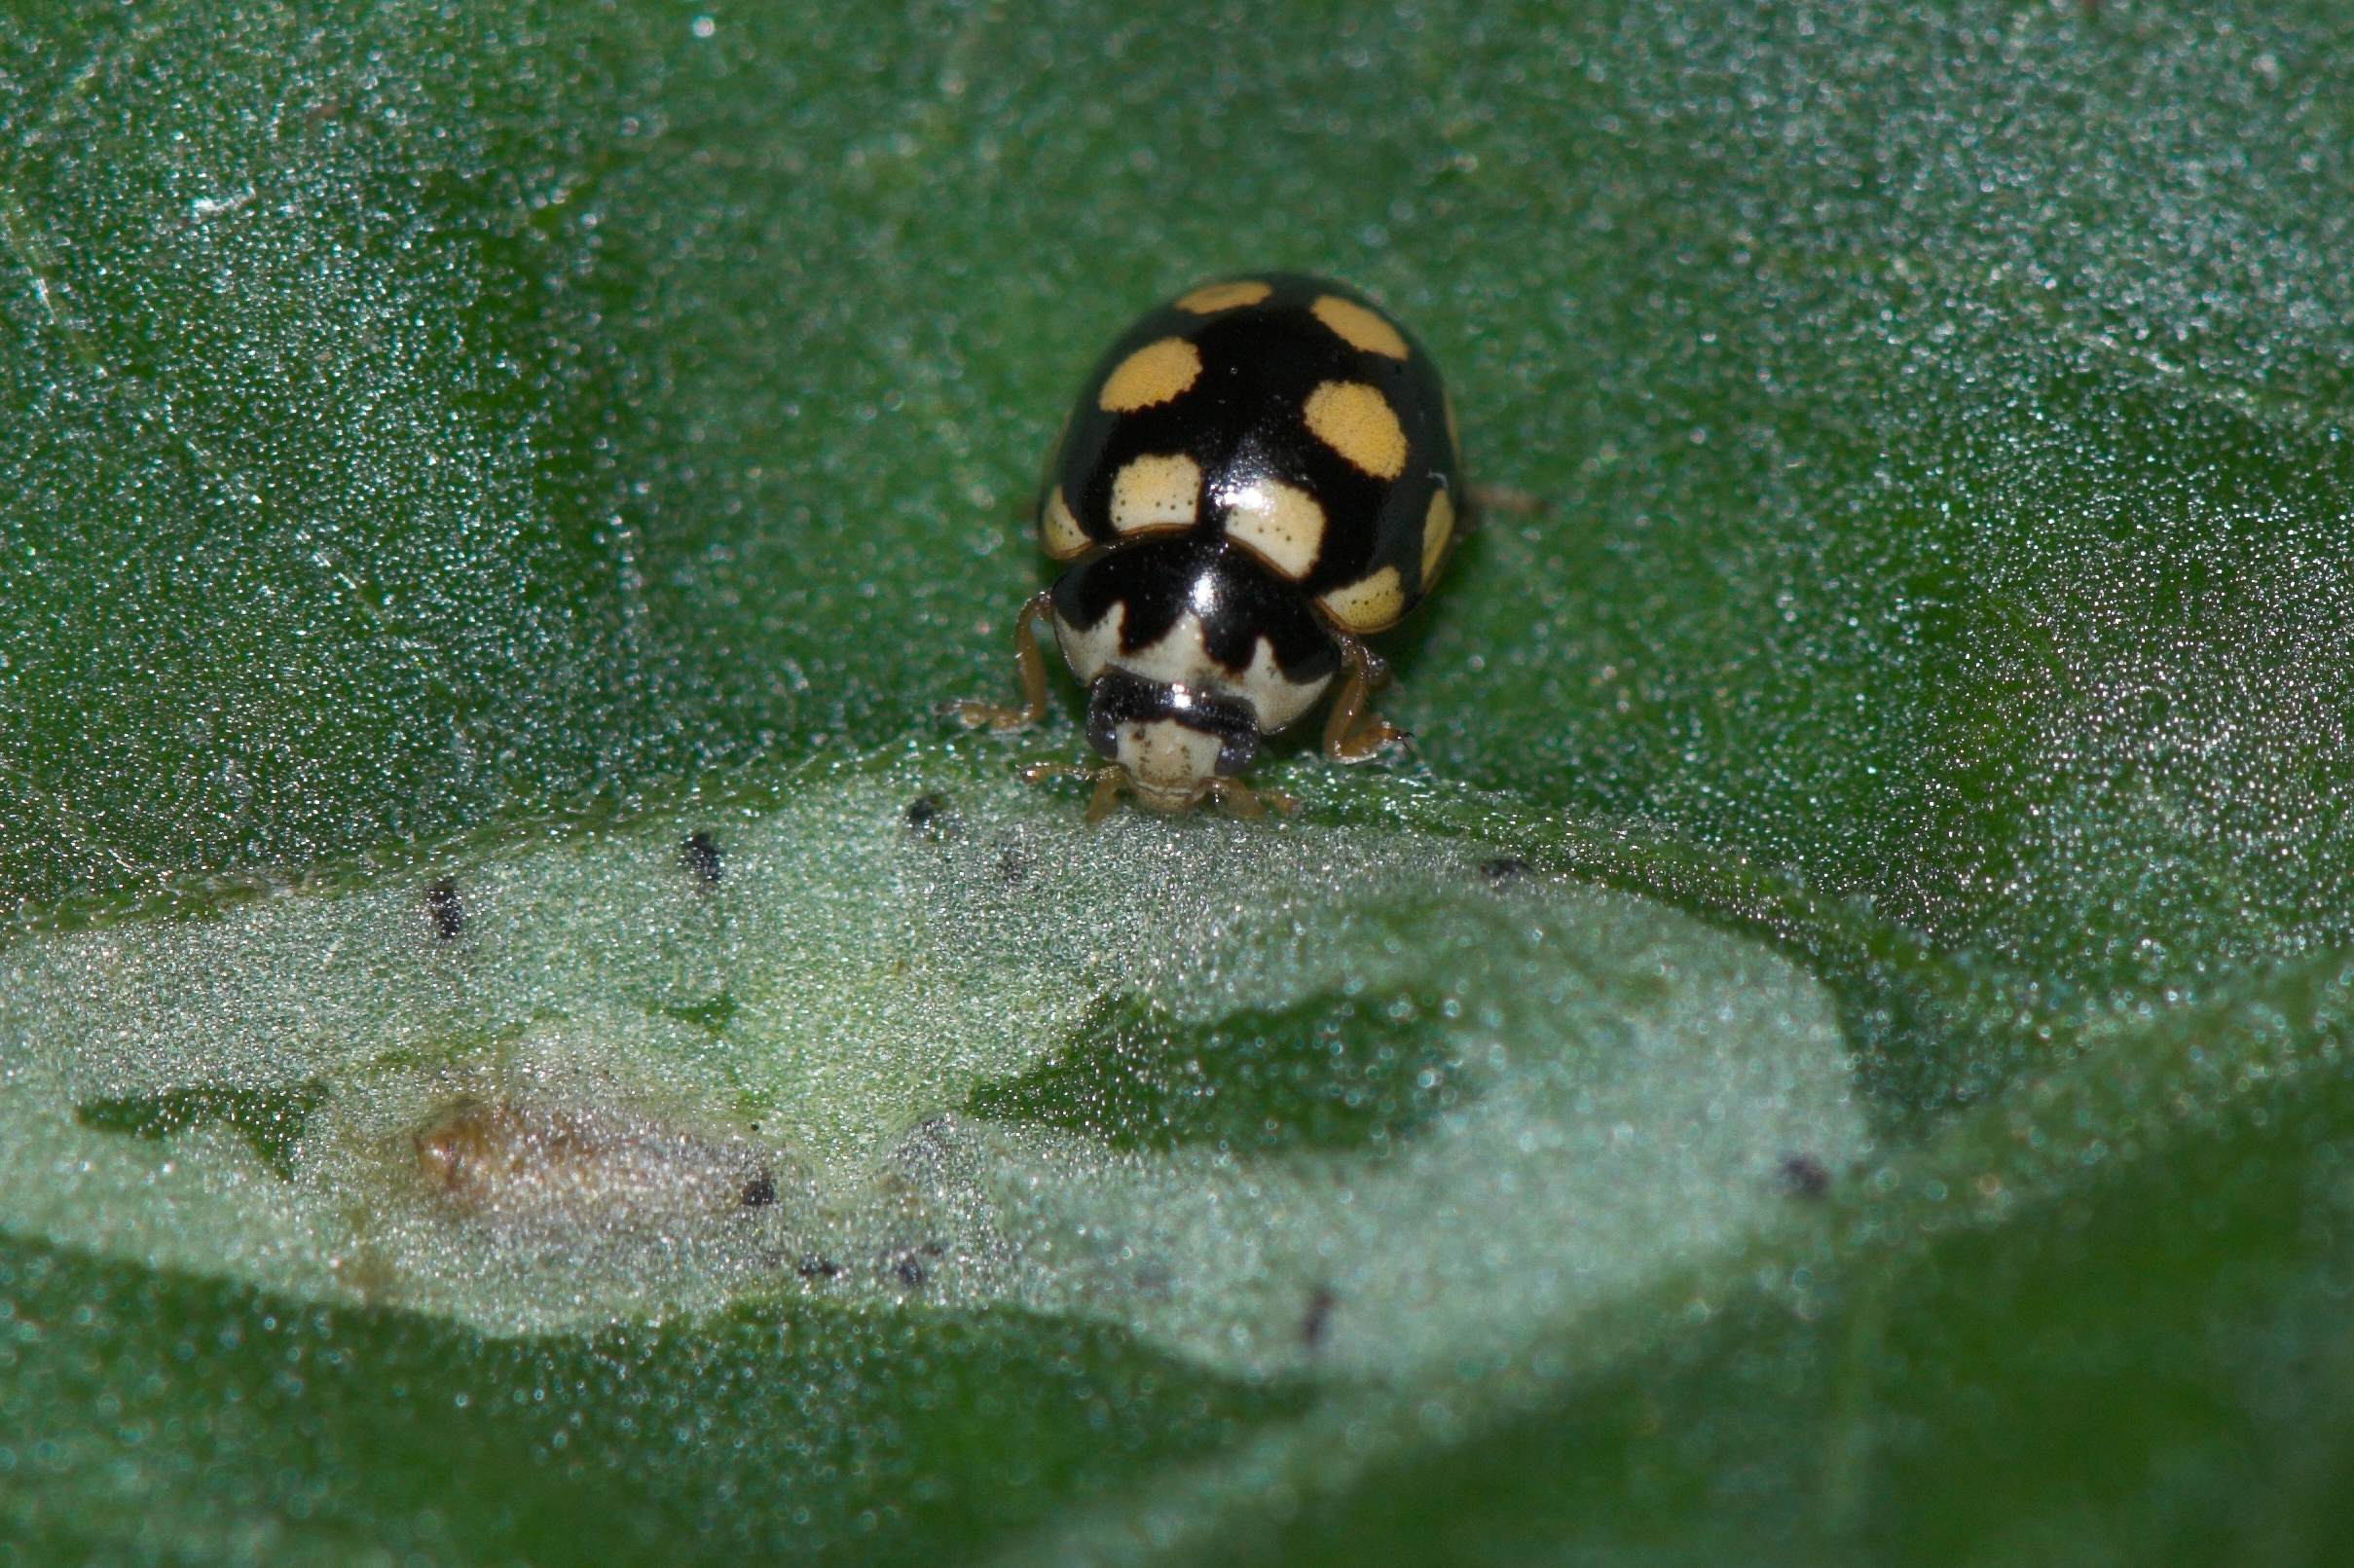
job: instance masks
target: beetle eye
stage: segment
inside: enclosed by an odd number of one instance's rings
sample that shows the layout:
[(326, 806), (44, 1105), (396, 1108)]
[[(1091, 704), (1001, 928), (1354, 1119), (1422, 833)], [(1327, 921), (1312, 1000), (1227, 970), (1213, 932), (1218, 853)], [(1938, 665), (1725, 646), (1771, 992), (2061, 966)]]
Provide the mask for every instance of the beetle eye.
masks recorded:
[(1087, 720), (1086, 733), (1090, 748), (1107, 760), (1116, 760), (1118, 751), (1118, 719), (1099, 705), (1091, 705)]
[(1248, 768), (1255, 754), (1257, 735), (1254, 728), (1237, 732), (1230, 731), (1221, 736), (1222, 746), (1214, 770), (1219, 777), (1234, 777)]

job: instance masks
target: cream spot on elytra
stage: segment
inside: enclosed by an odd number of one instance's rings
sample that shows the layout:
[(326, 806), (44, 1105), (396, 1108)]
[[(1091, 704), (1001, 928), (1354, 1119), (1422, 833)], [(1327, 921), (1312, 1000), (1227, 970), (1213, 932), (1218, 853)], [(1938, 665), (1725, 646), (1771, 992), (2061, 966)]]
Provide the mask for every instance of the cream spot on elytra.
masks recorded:
[(1091, 542), (1081, 528), (1066, 501), (1060, 486), (1049, 489), (1041, 514), (1040, 530), (1043, 549), (1050, 558), (1058, 560), (1072, 559), (1085, 552)]
[(1434, 578), (1453, 537), (1455, 514), (1450, 493), (1442, 488), (1433, 494), (1424, 521), (1421, 559), (1421, 583), (1425, 592)]
[(1403, 613), (1403, 590), (1397, 569), (1387, 566), (1357, 582), (1328, 591), (1318, 601), (1342, 629), (1360, 634), (1378, 632), (1396, 622)]
[(1126, 533), (1190, 527), (1195, 521), (1201, 477), (1198, 465), (1191, 457), (1180, 456), (1143, 456), (1131, 460), (1115, 476), (1109, 515), (1115, 529)]
[(1317, 299), (1311, 309), (1313, 314), (1338, 336), (1357, 348), (1400, 360), (1406, 360), (1410, 354), (1409, 346), (1397, 329), (1379, 313), (1361, 305), (1334, 295), (1326, 295)]
[(1124, 358), (1105, 381), (1098, 394), (1099, 408), (1110, 413), (1130, 413), (1170, 401), (1187, 391), (1199, 376), (1203, 365), (1198, 350), (1189, 342), (1172, 336), (1143, 346)]
[(1327, 382), (1317, 386), (1307, 399), (1304, 412), (1307, 426), (1314, 435), (1356, 467), (1378, 478), (1394, 479), (1405, 470), (1409, 443), (1395, 413), (1378, 388), (1360, 383)]
[(1219, 496), (1229, 508), (1224, 530), (1229, 538), (1245, 547), (1281, 575), (1297, 580), (1308, 574), (1320, 553), (1327, 520), (1324, 510), (1311, 496), (1294, 487), (1262, 478)]
[(1261, 303), (1272, 293), (1270, 285), (1258, 280), (1238, 280), (1203, 286), (1179, 297), (1174, 303), (1180, 309), (1199, 315)]

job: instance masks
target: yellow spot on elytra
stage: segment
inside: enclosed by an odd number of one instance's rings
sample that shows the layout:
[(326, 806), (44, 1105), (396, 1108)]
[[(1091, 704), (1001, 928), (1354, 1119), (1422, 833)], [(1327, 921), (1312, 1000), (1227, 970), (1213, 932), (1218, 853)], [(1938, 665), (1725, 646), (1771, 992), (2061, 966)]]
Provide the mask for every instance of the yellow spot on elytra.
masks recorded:
[(1183, 456), (1146, 456), (1130, 460), (1115, 477), (1109, 514), (1114, 528), (1122, 533), (1189, 527), (1195, 521), (1201, 474), (1195, 460)]
[(1328, 591), (1318, 601), (1342, 629), (1358, 634), (1376, 633), (1395, 623), (1403, 613), (1404, 598), (1398, 571), (1386, 566), (1360, 581)]
[(1310, 495), (1291, 486), (1263, 479), (1221, 495), (1229, 509), (1225, 527), (1227, 536), (1248, 549), (1278, 573), (1295, 580), (1306, 576), (1320, 553), (1326, 523), (1325, 511)]
[(1432, 496), (1424, 521), (1421, 559), (1421, 584), (1426, 592), (1436, 574), (1453, 537), (1455, 514), (1451, 496), (1445, 489), (1440, 489)]
[(1098, 395), (1099, 408), (1110, 413), (1130, 413), (1174, 399), (1193, 385), (1203, 366), (1198, 352), (1191, 342), (1171, 337), (1150, 344), (1127, 356), (1107, 378)]
[(1309, 431), (1352, 464), (1375, 477), (1392, 480), (1404, 471), (1409, 445), (1395, 413), (1379, 389), (1361, 383), (1325, 382), (1317, 386), (1307, 399), (1304, 412)]
[(1050, 558), (1058, 560), (1072, 559), (1085, 552), (1091, 543), (1068, 506), (1060, 487), (1049, 490), (1041, 514), (1040, 527), (1042, 546)]
[(1451, 396), (1443, 388), (1442, 393), (1442, 403), (1449, 439), (1450, 448), (1459, 455), (1460, 443), (1455, 412)]
[(1258, 304), (1272, 294), (1271, 286), (1260, 280), (1239, 280), (1203, 286), (1179, 297), (1174, 303), (1180, 309), (1198, 314), (1207, 314), (1240, 307)]
[(1338, 336), (1355, 347), (1400, 360), (1408, 359), (1411, 350), (1402, 336), (1390, 322), (1375, 311), (1354, 302), (1333, 295), (1318, 297), (1311, 308), (1312, 313)]

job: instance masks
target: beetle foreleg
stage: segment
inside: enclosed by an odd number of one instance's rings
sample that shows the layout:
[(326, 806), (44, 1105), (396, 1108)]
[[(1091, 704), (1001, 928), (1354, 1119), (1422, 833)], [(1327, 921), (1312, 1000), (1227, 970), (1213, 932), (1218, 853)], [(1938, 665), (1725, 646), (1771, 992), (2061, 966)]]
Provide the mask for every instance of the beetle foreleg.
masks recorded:
[(1023, 706), (1016, 710), (975, 700), (956, 703), (953, 711), (968, 728), (987, 727), (1000, 734), (1033, 727), (1045, 717), (1047, 710), (1046, 669), (1032, 623), (1050, 607), (1050, 591), (1042, 591), (1024, 603), (1015, 620), (1013, 638)]
[(1210, 790), (1224, 808), (1236, 817), (1247, 820), (1262, 819), (1269, 807), (1282, 814), (1289, 815), (1297, 810), (1301, 803), (1298, 798), (1281, 791), (1267, 789), (1255, 791), (1238, 780), (1219, 779), (1210, 784)]
[(1016, 774), (1024, 783), (1037, 784), (1057, 778), (1091, 779), (1095, 784), (1085, 816), (1085, 821), (1092, 825), (1107, 817), (1116, 807), (1121, 793), (1127, 782), (1126, 770), (1117, 764), (1094, 768), (1063, 762), (1048, 761), (1025, 765)]
[(1125, 770), (1114, 764), (1094, 771), (1095, 784), (1085, 818), (1085, 823), (1092, 825), (1102, 821), (1116, 809), (1122, 791), (1127, 781)]

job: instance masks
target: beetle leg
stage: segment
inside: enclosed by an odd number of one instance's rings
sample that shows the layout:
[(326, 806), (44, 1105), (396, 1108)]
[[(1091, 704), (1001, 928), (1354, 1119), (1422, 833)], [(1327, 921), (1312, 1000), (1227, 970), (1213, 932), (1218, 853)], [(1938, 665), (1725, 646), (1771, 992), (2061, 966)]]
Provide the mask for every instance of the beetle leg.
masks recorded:
[(1258, 796), (1246, 785), (1235, 780), (1218, 779), (1209, 785), (1210, 791), (1224, 808), (1233, 816), (1246, 820), (1256, 820), (1264, 818), (1266, 811)]
[(1323, 748), (1328, 759), (1347, 763), (1366, 761), (1410, 739), (1409, 734), (1370, 711), (1371, 700), (1391, 678), (1387, 665), (1352, 636), (1343, 634), (1339, 637), (1344, 672), (1343, 686), (1333, 705), (1324, 733)]
[(1094, 775), (1096, 783), (1085, 818), (1085, 822), (1090, 825), (1100, 822), (1116, 809), (1122, 789), (1126, 782), (1125, 770), (1116, 765), (1097, 770)]
[(1099, 822), (1115, 809), (1127, 778), (1125, 770), (1117, 764), (1096, 768), (1056, 761), (1044, 761), (1023, 766), (1016, 775), (1026, 783), (1037, 784), (1059, 778), (1092, 780), (1095, 784), (1085, 816), (1087, 824)]
[(1036, 784), (1058, 778), (1093, 780), (1094, 785), (1085, 820), (1091, 825), (1102, 820), (1116, 809), (1120, 795), (1127, 781), (1126, 771), (1118, 764), (1093, 768), (1063, 762), (1047, 761), (1025, 765), (1016, 775), (1026, 783)]
[(1044, 719), (1047, 710), (1046, 671), (1032, 623), (1050, 606), (1050, 591), (1042, 591), (1024, 603), (1015, 620), (1013, 638), (1023, 706), (1015, 710), (975, 700), (955, 704), (952, 711), (968, 728), (985, 727), (1000, 733), (1031, 728)]
[(1263, 819), (1269, 807), (1287, 816), (1297, 810), (1301, 803), (1298, 798), (1278, 790), (1265, 789), (1256, 791), (1236, 779), (1219, 779), (1210, 784), (1210, 790), (1224, 808), (1236, 817), (1247, 820)]
[(1466, 497), (1474, 515), (1490, 513), (1520, 517), (1533, 516), (1551, 513), (1553, 503), (1549, 497), (1499, 486), (1474, 486), (1467, 489)]

